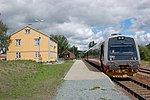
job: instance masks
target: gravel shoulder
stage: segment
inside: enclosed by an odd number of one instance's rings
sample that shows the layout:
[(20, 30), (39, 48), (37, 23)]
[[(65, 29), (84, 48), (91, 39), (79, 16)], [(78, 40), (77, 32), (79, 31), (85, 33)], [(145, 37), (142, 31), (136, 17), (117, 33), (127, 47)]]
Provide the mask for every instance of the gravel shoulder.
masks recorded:
[(104, 79), (97, 79), (95, 80), (75, 80), (77, 81), (72, 80), (68, 81), (68, 80), (63, 83), (61, 88), (59, 90), (57, 95), (56, 100), (128, 100), (130, 99), (126, 96), (116, 88), (114, 87), (115, 86), (106, 80)]

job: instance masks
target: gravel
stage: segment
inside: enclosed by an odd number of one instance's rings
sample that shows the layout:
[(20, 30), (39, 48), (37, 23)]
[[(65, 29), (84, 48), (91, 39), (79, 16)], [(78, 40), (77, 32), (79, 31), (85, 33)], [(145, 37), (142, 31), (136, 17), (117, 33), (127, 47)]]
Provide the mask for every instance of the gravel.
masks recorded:
[(129, 100), (129, 97), (124, 95), (123, 93), (116, 88), (115, 89), (115, 85), (111, 83), (111, 82), (106, 79), (97, 79), (93, 80), (68, 80), (64, 81), (64, 82), (58, 91), (58, 92), (55, 99), (58, 100)]
[(129, 100), (129, 97), (127, 96), (117, 89), (113, 83), (106, 75), (99, 71), (95, 69), (94, 68), (94, 67), (89, 65), (85, 65), (85, 63), (84, 62), (80, 60), (76, 60), (75, 62), (67, 74), (64, 79), (64, 81), (60, 87), (57, 92), (56, 98), (54, 99), (59, 100)]
[(51, 65), (52, 64), (53, 65), (58, 64), (62, 64), (66, 62), (64, 60), (60, 60), (56, 62), (43, 63), (43, 65)]

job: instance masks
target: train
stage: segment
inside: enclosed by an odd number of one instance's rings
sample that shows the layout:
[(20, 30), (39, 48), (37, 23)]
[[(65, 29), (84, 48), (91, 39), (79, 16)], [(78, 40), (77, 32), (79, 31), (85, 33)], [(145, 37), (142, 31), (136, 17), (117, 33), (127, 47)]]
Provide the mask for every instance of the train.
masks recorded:
[(136, 75), (136, 73), (137, 73), (141, 63), (140, 60), (140, 56), (138, 47), (137, 43), (133, 37), (132, 36), (128, 36), (119, 34), (113, 34), (108, 37), (108, 38), (103, 41), (99, 43), (98, 43), (88, 50), (85, 53), (84, 59), (89, 62), (95, 65), (99, 69), (104, 72), (108, 75), (112, 77), (127, 77)]

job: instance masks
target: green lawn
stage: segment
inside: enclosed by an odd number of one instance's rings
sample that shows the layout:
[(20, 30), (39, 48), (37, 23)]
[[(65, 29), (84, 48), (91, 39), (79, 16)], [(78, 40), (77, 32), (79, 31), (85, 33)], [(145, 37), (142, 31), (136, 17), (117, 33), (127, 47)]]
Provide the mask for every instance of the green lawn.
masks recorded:
[(53, 99), (58, 87), (63, 81), (63, 79), (65, 75), (70, 68), (73, 63), (74, 62), (67, 62), (63, 64), (53, 65), (45, 65), (39, 64), (35, 62), (31, 61), (14, 61), (2, 62), (1, 60), (0, 65), (0, 100), (41, 100), (45, 100), (49, 99), (49, 100)]
[(141, 63), (144, 64), (150, 64), (150, 61), (146, 61), (142, 60)]

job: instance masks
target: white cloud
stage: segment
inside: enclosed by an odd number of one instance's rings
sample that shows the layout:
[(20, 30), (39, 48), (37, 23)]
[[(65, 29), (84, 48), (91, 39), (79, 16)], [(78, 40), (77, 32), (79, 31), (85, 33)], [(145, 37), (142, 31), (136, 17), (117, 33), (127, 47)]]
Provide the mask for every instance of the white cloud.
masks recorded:
[(88, 28), (88, 26), (81, 23), (71, 22), (73, 21), (69, 22), (68, 22), (60, 24), (54, 25), (52, 29), (51, 27), (49, 30), (50, 33), (54, 33), (63, 35), (67, 37), (70, 44), (73, 45), (78, 46), (79, 48), (83, 48), (86, 47), (81, 45), (88, 45), (88, 43), (94, 38), (90, 38), (94, 36), (94, 34), (90, 28), (89, 26)]
[[(133, 25), (131, 29), (131, 30), (135, 32), (142, 31), (150, 31), (150, 14), (149, 16), (150, 11), (149, 0), (126, 0), (122, 2), (121, 0), (43, 0), (8, 0), (0, 0), (0, 11), (2, 14), (0, 17), (8, 26), (9, 28), (9, 34), (18, 30), (18, 29), (23, 27), (28, 24), (32, 24), (32, 26), (39, 29), (45, 33), (50, 34), (62, 34), (66, 36), (71, 44), (77, 46), (81, 49), (87, 47), (88, 43), (93, 40), (97, 41), (96, 42), (104, 40), (110, 33), (119, 32), (120, 32), (119, 27), (115, 28), (108, 27), (106, 30), (99, 32), (96, 34), (92, 33), (91, 27), (95, 27), (115, 24), (119, 24), (122, 21), (129, 18), (134, 18), (134, 17), (138, 20), (133, 21)], [(34, 21), (35, 18), (39, 19), (43, 19), (45, 20), (40, 26), (36, 23)], [(146, 39), (144, 38), (149, 37), (149, 33), (144, 32), (146, 33), (140, 37)], [(137, 35), (134, 37), (139, 37), (140, 35), (135, 34)], [(143, 39), (140, 40), (146, 43)]]
[(150, 33), (145, 34), (145, 31), (139, 31), (137, 32), (136, 32), (134, 37), (139, 45), (144, 45), (150, 43)]

